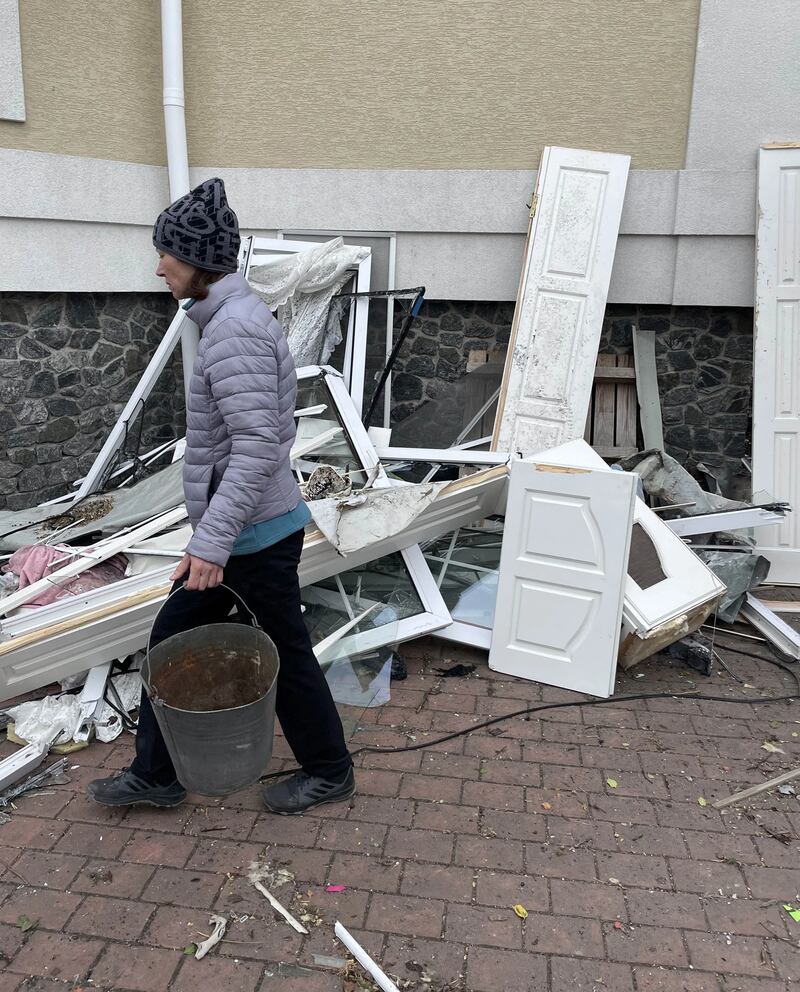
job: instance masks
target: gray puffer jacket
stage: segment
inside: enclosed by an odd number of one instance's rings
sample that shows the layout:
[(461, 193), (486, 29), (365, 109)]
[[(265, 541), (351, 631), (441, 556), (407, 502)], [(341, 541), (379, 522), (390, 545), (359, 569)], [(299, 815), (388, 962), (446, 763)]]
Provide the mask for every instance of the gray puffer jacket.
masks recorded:
[(211, 285), (207, 297), (192, 304), (187, 312), (202, 334), (190, 384), (183, 477), (187, 513), (195, 531), (186, 551), (203, 559), (224, 566), (242, 529), (292, 510), (302, 498), (290, 466), (290, 451), (296, 435), (294, 412), (297, 388), (295, 369), (283, 332), (266, 304), (254, 294), (241, 274), (231, 273)]

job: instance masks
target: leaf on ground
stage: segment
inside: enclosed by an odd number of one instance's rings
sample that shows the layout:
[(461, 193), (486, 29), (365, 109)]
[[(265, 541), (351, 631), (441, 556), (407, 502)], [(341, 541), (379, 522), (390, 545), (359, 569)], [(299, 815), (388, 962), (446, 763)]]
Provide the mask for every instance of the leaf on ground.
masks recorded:
[(197, 949), (197, 944), (191, 943), (184, 948), (183, 953), (186, 955), (192, 956), (196, 953)]
[(528, 917), (528, 913), (525, 907), (521, 904), (517, 904), (513, 906), (514, 913), (521, 919), (525, 919)]
[(785, 754), (784, 750), (771, 742), (765, 741), (761, 746), (762, 749), (770, 753), (778, 753)]
[(613, 778), (607, 778), (606, 781), (607, 785), (611, 788), (614, 789), (618, 787), (618, 782)]
[(31, 932), (37, 928), (39, 923), (39, 919), (32, 919), (23, 914), (18, 917), (17, 925), (23, 933)]
[(707, 800), (703, 797), (702, 796), (697, 799), (698, 804), (702, 807), (706, 807), (707, 805)]

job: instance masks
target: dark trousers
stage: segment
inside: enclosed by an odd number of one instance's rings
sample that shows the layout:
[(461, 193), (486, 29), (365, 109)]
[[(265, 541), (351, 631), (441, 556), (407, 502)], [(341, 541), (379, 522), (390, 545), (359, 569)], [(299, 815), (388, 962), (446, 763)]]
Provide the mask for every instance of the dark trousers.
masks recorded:
[[(314, 654), (302, 613), (297, 569), (303, 545), (303, 534), (302, 530), (257, 553), (231, 557), (224, 570), (224, 582), (239, 594), (277, 647), (280, 663), (277, 687), (276, 712), (286, 738), (299, 765), (309, 774), (335, 780), (344, 778), (352, 764), (345, 741), (342, 725), (327, 683)], [(168, 600), (158, 616), (152, 632), (151, 645), (156, 644), (175, 634), (206, 624), (226, 621), (236, 600), (227, 590), (218, 587), (200, 592), (184, 590)], [(168, 784), (176, 780), (176, 774), (149, 700), (143, 691), (136, 742), (136, 756), (131, 769), (142, 778), (158, 784)]]

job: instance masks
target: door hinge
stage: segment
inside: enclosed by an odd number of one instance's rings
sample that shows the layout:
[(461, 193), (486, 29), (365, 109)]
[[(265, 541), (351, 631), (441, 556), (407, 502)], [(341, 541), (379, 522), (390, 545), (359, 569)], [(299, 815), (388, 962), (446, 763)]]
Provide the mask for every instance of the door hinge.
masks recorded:
[(531, 200), (530, 209), (530, 218), (533, 218), (535, 216), (538, 204), (538, 194), (534, 193)]

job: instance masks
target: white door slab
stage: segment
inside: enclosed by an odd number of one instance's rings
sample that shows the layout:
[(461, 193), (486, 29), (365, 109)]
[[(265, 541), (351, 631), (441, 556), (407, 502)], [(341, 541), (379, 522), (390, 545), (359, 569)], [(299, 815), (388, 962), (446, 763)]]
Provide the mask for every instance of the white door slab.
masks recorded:
[(549, 465), (532, 460), (512, 462), (494, 629), (488, 665), (497, 671), (607, 698), (613, 690), (620, 633), (625, 582), (635, 491), (635, 477), (628, 473)]
[(554, 147), (546, 147), (540, 165), (512, 331), (491, 448), (529, 456), (583, 436), (630, 162), (630, 156)]
[(778, 525), (757, 532), (758, 550), (771, 561), (770, 581), (783, 584), (800, 584), (800, 147), (763, 147), (759, 153), (758, 186), (757, 266), (756, 283), (753, 410), (753, 494), (767, 493), (776, 500), (788, 502), (795, 509)]

